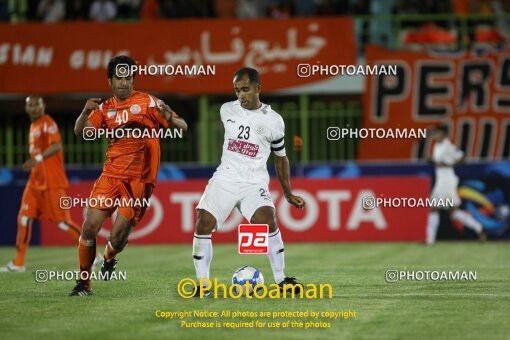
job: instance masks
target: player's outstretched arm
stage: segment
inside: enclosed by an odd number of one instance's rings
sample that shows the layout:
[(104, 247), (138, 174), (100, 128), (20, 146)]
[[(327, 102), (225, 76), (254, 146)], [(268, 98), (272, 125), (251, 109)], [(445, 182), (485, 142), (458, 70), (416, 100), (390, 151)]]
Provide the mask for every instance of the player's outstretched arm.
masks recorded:
[(88, 119), (88, 115), (94, 110), (99, 108), (99, 103), (101, 102), (101, 98), (92, 98), (88, 99), (80, 115), (77, 119), (75, 123), (74, 131), (76, 136), (81, 136), (83, 135), (83, 131), (85, 127), (93, 127), (93, 125)]
[(172, 112), (172, 115), (168, 121), (173, 127), (183, 130), (185, 133), (187, 130), (187, 124), (184, 119), (176, 115), (175, 112)]
[(161, 100), (158, 100), (156, 107), (160, 116), (171, 124), (172, 127), (183, 130), (185, 133), (187, 130), (187, 124), (184, 119), (180, 117), (165, 103)]
[(42, 154), (37, 155), (33, 158), (31, 158), (24, 162), (23, 166), (21, 167), (25, 170), (29, 170), (33, 168), (36, 164), (40, 162), (44, 159), (46, 159), (56, 154), (62, 150), (62, 144), (57, 142), (51, 144), (48, 148), (46, 148)]
[(457, 156), (457, 158), (454, 164), (454, 166), (456, 166), (464, 163), (466, 159), (466, 155), (461, 151), (458, 151)]
[(305, 204), (304, 200), (299, 196), (293, 195), (291, 191), (290, 178), (290, 170), (289, 161), (287, 156), (275, 156), (275, 163), (276, 173), (281, 186), (285, 197), (288, 203), (298, 208), (304, 208)]

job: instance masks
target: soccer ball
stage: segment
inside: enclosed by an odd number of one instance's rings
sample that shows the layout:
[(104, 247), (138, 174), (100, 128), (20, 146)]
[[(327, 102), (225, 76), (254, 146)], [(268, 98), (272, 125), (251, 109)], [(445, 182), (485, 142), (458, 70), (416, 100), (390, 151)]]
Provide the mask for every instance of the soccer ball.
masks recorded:
[(249, 266), (245, 266), (236, 270), (232, 278), (232, 283), (241, 285), (241, 287), (237, 286), (233, 286), (233, 292), (237, 295), (242, 293), (242, 295), (246, 294), (245, 290), (247, 288), (244, 286), (246, 282), (250, 282), (251, 286), (247, 294), (252, 296), (253, 292), (253, 288), (258, 284), (264, 284), (264, 279), (262, 274), (257, 268)]

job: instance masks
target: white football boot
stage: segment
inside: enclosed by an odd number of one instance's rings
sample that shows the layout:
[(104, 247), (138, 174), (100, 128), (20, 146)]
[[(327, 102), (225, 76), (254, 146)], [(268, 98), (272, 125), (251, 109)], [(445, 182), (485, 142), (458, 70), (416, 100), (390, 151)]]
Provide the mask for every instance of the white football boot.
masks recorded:
[(0, 272), (25, 272), (25, 266), (17, 266), (13, 264), (13, 261), (9, 261), (7, 265), (3, 267), (0, 267)]

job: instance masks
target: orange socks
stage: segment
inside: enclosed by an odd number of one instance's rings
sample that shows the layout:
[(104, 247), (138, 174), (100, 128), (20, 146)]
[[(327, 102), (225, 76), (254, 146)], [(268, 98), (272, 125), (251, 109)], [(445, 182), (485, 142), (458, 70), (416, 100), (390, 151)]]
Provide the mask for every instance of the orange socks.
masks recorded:
[(111, 243), (109, 240), (105, 248), (104, 256), (105, 260), (109, 261), (110, 260), (114, 258), (115, 258), (116, 254), (118, 254), (120, 251), (115, 250), (111, 244)]
[(80, 277), (88, 280), (83, 280), (86, 284), (87, 288), (90, 288), (90, 279), (89, 279), (93, 263), (95, 258), (96, 252), (96, 240), (86, 240), (81, 237), (79, 239), (79, 244), (78, 251), (79, 255)]
[(26, 217), (18, 217), (18, 226), (16, 244), (17, 247), (16, 256), (13, 264), (17, 266), (24, 266), (25, 262), (25, 255), (30, 243), (31, 236), (32, 230), (33, 219)]

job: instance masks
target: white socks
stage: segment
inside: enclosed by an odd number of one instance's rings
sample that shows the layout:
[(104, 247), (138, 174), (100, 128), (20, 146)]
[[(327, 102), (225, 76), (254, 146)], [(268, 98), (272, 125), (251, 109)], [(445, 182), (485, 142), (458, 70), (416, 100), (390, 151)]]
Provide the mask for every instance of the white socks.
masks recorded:
[[(471, 215), (464, 211), (457, 208), (451, 215), (451, 219), (458, 221), (467, 227), (473, 230), (479, 235), (483, 230), (482, 224), (477, 221)], [(435, 243), (438, 228), (440, 220), (440, 216), (438, 211), (433, 211), (429, 213), (426, 234), (426, 244), (430, 245)]]
[(273, 233), (269, 233), (268, 244), (268, 254), (267, 254), (273, 273), (276, 284), (283, 281), (285, 277), (284, 272), (285, 263), (284, 262), (284, 247), (280, 231), (278, 230)]
[[(193, 245), (193, 260), (196, 272), (197, 279), (205, 278), (210, 279), (210, 266), (213, 254), (212, 247), (211, 235), (200, 235), (194, 234)], [(274, 277), (276, 283), (279, 283), (283, 281), (285, 277), (284, 272), (285, 263), (284, 262), (284, 247), (280, 231), (278, 230), (275, 232), (269, 234), (268, 243), (268, 255), (267, 253)]]
[(483, 228), (484, 227), (469, 214), (463, 210), (457, 209), (452, 214), (452, 219), (456, 220), (460, 222), (467, 227), (473, 230), (478, 234), (482, 233)]
[(200, 235), (194, 234), (193, 245), (193, 259), (196, 272), (197, 279), (205, 278), (210, 279), (210, 266), (212, 258), (213, 253), (212, 248), (212, 244), (211, 235)]
[(427, 245), (431, 245), (435, 243), (438, 228), (440, 220), (440, 216), (438, 211), (433, 211), (429, 213), (428, 218), (426, 233), (426, 243)]

